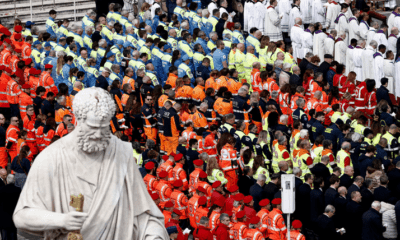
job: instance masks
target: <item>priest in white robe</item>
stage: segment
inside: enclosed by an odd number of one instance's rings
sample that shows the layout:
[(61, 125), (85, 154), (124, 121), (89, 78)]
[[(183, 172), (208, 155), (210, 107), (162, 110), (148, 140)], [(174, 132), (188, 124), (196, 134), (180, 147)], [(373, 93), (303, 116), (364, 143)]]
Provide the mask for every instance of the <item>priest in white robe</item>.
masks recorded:
[(379, 49), (373, 56), (374, 60), (374, 78), (376, 81), (376, 88), (378, 89), (381, 85), (380, 81), (384, 76), (384, 62), (383, 53), (384, 55), (386, 51), (386, 47), (383, 45), (381, 45), (380, 44)]
[(369, 15), (367, 13), (363, 13), (362, 15), (363, 19), (360, 21), (359, 25), (360, 33), (360, 37), (363, 39), (367, 39), (368, 33), (370, 28), (368, 22), (367, 22), (369, 18)]
[(254, 9), (255, 11), (253, 12), (254, 16), (256, 16), (254, 20), (255, 27), (260, 30), (263, 35), (264, 33), (264, 20), (266, 12), (266, 8), (262, 2), (263, 1), (256, 1), (258, 2), (254, 5)]
[(361, 40), (358, 40), (357, 45), (354, 49), (353, 52), (352, 57), (353, 55), (354, 71), (357, 76), (356, 75), (356, 80), (361, 82), (364, 81), (363, 72), (362, 73), (363, 66), (362, 55), (365, 50), (364, 51), (365, 44), (365, 40)]
[(387, 0), (389, 1), (385, 1), (385, 8), (387, 8), (392, 9), (396, 7), (396, 0)]
[(394, 22), (393, 26), (398, 28), (399, 30), (400, 28), (400, 12), (399, 15), (398, 15), (394, 18)]
[(395, 18), (399, 13), (400, 7), (396, 7), (393, 11), (389, 16), (387, 19), (388, 31), (388, 35), (390, 35), (391, 34), (391, 30), (394, 26)]
[(283, 40), (282, 33), (280, 25), (281, 21), (281, 19), (275, 9), (277, 6), (277, 1), (275, 0), (271, 5), (267, 7), (267, 9), (265, 13), (264, 24), (264, 35), (269, 36), (271, 42), (275, 42), (281, 40)]
[(302, 59), (304, 56), (302, 44), (302, 40), (304, 32), (302, 24), (302, 19), (300, 18), (296, 18), (295, 21), (296, 24), (292, 27), (291, 32), (291, 36), (293, 51), (293, 56), (296, 61)]
[[(348, 6), (345, 2), (341, 7), (341, 11), (335, 21), (336, 25), (336, 28), (337, 32), (342, 32), (340, 31), (346, 32), (346, 38), (347, 40), (348, 39), (349, 27), (349, 23), (347, 18), (345, 14), (348, 10)], [(349, 43), (346, 39), (346, 45), (347, 44)]]
[(399, 97), (400, 95), (400, 57), (398, 57), (395, 62), (395, 68), (394, 66), (395, 72), (394, 77), (395, 95), (397, 97)]
[(326, 7), (326, 26), (323, 26), (329, 31), (333, 29), (336, 29), (336, 25), (335, 21), (341, 10), (341, 6), (336, 2), (333, 0), (328, 0), (328, 3), (323, 4), (324, 7)]
[(335, 47), (334, 46), (335, 52), (334, 57), (335, 61), (336, 61), (341, 64), (346, 64), (346, 56), (347, 46), (345, 42), (346, 34), (345, 32), (339, 32), (338, 37), (336, 40)]
[(314, 24), (309, 24), (308, 28), (304, 30), (303, 36), (302, 39), (303, 57), (301, 58), (304, 58), (306, 54), (310, 52), (312, 53), (313, 51), (313, 34), (312, 34), (314, 31)]
[(344, 3), (345, 5), (346, 3), (348, 7), (348, 11), (345, 12), (346, 18), (349, 19), (350, 17), (354, 17), (351, 6), (352, 6), (352, 0), (345, 0)]
[(232, 17), (233, 16), (234, 16), (233, 12), (231, 13), (230, 14), (227, 10), (228, 4), (227, 0), (221, 0), (221, 5), (220, 3), (221, 7), (219, 9), (220, 14), (220, 18), (221, 18), (223, 13), (227, 13), (228, 14), (228, 18), (227, 21), (229, 22), (233, 22)]
[(359, 24), (358, 19), (360, 15), (360, 11), (357, 9), (353, 9), (353, 14), (354, 16), (349, 18), (349, 38), (350, 40), (354, 38), (354, 39), (358, 40), (361, 39), (360, 28)]
[(373, 40), (374, 35), (375, 35), (377, 30), (379, 27), (379, 26), (378, 22), (372, 22), (368, 32), (367, 35), (366, 43), (368, 47), (369, 43)]
[[(243, 12), (244, 10), (243, 16), (244, 14), (244, 23), (243, 30), (249, 32), (250, 29), (248, 24), (249, 22), (250, 15), (249, 8), (250, 10), (249, 6), (253, 4), (255, 4), (251, 1), (245, 1), (244, 4), (244, 8)], [(210, 12), (210, 19), (212, 15), (212, 12)]]
[(257, 20), (258, 14), (258, 12), (255, 6), (256, 3), (254, 2), (250, 2), (248, 5), (248, 14), (249, 12), (248, 21), (248, 27), (249, 31), (254, 27), (256, 27), (258, 19)]
[(372, 40), (369, 46), (367, 46), (362, 55), (363, 77), (363, 81), (368, 78), (369, 79), (373, 79), (375, 78), (374, 67), (374, 59), (373, 55), (375, 54), (377, 49), (377, 45), (376, 41)]
[(354, 69), (355, 65), (354, 67), (353, 55), (353, 51), (357, 44), (357, 40), (353, 39), (352, 39), (349, 46), (347, 46), (346, 55), (346, 62), (345, 67), (346, 65), (345, 75), (348, 76), (348, 73), (355, 70)]
[(387, 33), (388, 28), (386, 24), (382, 24), (381, 27), (376, 33), (373, 37), (372, 39), (376, 41), (378, 45), (378, 46), (382, 44), (386, 46), (388, 45), (388, 41), (386, 35), (386, 31)]
[(288, 35), (289, 29), (289, 16), (291, 8), (291, 1), (287, 0), (280, 0), (278, 4), (279, 14), (280, 19), (281, 17), (281, 29), (283, 33), (287, 33)]
[(324, 54), (329, 54), (333, 56), (334, 55), (334, 51), (335, 39), (337, 35), (337, 31), (335, 30), (331, 30), (329, 35), (324, 41), (324, 50), (325, 48)]
[(291, 30), (292, 28), (295, 24), (295, 19), (298, 18), (302, 18), (302, 17), (299, 5), (300, 4), (300, 0), (296, 0), (294, 4), (292, 4), (292, 9), (290, 10), (289, 17), (289, 35), (291, 38)]
[(313, 54), (319, 56), (320, 60), (324, 58), (325, 51), (324, 46), (324, 40), (328, 37), (326, 33), (322, 31), (322, 24), (317, 22), (314, 27), (318, 30), (314, 32), (313, 43)]
[(303, 24), (307, 26), (307, 25), (311, 23), (315, 23), (316, 22), (312, 21), (312, 10), (313, 0), (301, 0), (300, 5), (301, 19), (302, 17)]
[(325, 29), (326, 23), (326, 19), (325, 17), (326, 13), (325, 9), (326, 10), (321, 1), (322, 0), (314, 0), (312, 6), (312, 22), (315, 23), (321, 23), (324, 27)]
[[(100, 88), (87, 88), (78, 92), (73, 101), (74, 114), (77, 119), (78, 124), (74, 131), (53, 143), (40, 153), (32, 166), (14, 212), (13, 219), (16, 227), (30, 233), (41, 236), (45, 239), (66, 239), (70, 231), (79, 230), (84, 239), (108, 240), (112, 239), (137, 240), (168, 240), (169, 236), (165, 228), (163, 215), (150, 196), (147, 190), (132, 154), (132, 146), (128, 143), (122, 141), (112, 134), (110, 130), (110, 121), (116, 109), (114, 102), (109, 93)], [(70, 206), (71, 196), (83, 194), (84, 200), (82, 212), (77, 212), (75, 206)]]
[(387, 58), (385, 59), (384, 60), (384, 64), (383, 69), (385, 78), (388, 78), (388, 89), (391, 94), (395, 94), (394, 73), (395, 75), (394, 62), (394, 56), (395, 56), (391, 51), (387, 51), (386, 54)]
[(393, 52), (396, 57), (397, 50), (396, 46), (398, 38), (399, 30), (397, 27), (393, 27), (391, 30), (392, 33), (389, 35), (388, 40), (387, 50), (389, 50)]

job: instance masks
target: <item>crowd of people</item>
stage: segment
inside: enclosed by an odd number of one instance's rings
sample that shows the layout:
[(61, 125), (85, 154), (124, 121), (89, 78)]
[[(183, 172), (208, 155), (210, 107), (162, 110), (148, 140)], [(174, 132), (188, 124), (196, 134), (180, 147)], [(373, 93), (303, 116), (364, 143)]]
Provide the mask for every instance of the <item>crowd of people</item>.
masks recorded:
[[(161, 0), (143, 2), (137, 17), (117, 3), (110, 3), (106, 17), (90, 9), (81, 22), (70, 24), (69, 19), (58, 19), (56, 10), (50, 10), (45, 31), (39, 31), (34, 22), (17, 20), (8, 28), (0, 25), (0, 193), (2, 201), (9, 195), (17, 199), (37, 155), (51, 144), (74, 130), (76, 123), (72, 103), (76, 94), (84, 88), (98, 87), (110, 92), (117, 109), (110, 123), (111, 132), (122, 140), (132, 143), (133, 154), (149, 193), (165, 217), (165, 225), (171, 239), (186, 240), (191, 235), (196, 239), (283, 239), (287, 239), (287, 215), (282, 212), (282, 203), (289, 200), (281, 198), (281, 175), (295, 174), (296, 211), (290, 215), (290, 239), (396, 239), (400, 230), (400, 180), (400, 113), (396, 101), (400, 94), (400, 44), (398, 40), (400, 25), (400, 9), (390, 1), (384, 5), (393, 9), (386, 23), (371, 22), (368, 12), (364, 12), (364, 5), (347, 0), (339, 4), (332, 0), (324, 1), (277, 0), (245, 2), (243, 14), (235, 12), (228, 1), (193, 1), (184, 6), (182, 0), (167, 1), (167, 14), (162, 11)], [(11, 201), (0, 210), (9, 219), (0, 223), (2, 239), (17, 235), (10, 209), (16, 208)]]

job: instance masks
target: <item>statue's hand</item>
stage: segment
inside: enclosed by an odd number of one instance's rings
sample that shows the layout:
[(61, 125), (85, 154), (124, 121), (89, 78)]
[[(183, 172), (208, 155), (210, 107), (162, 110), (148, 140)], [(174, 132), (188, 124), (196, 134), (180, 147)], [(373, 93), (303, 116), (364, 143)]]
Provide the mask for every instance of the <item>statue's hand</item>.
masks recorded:
[(66, 214), (64, 214), (63, 225), (66, 230), (71, 231), (76, 230), (80, 230), (84, 222), (88, 216), (88, 214), (87, 213), (79, 212), (70, 212)]

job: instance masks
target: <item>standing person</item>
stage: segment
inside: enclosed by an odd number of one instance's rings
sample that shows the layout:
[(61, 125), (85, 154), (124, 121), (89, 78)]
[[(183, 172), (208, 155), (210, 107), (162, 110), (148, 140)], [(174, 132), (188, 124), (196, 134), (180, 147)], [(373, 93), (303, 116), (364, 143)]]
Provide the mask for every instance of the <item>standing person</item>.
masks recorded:
[(5, 116), (2, 114), (0, 114), (0, 165), (2, 168), (6, 168), (8, 163), (8, 156), (6, 148), (6, 131), (4, 127), (5, 121)]
[(382, 225), (382, 218), (380, 214), (381, 204), (379, 201), (375, 201), (371, 204), (371, 208), (362, 215), (362, 240), (378, 239), (382, 239), (382, 233), (386, 231), (386, 227)]
[(269, 37), (271, 42), (275, 42), (281, 40), (283, 40), (282, 34), (281, 23), (282, 17), (279, 16), (277, 11), (276, 8), (278, 5), (278, 1), (276, 0), (270, 0), (270, 5), (265, 12), (263, 34)]
[(339, 234), (336, 229), (333, 221), (332, 218), (334, 215), (336, 210), (334, 206), (330, 205), (327, 205), (325, 209), (324, 213), (318, 217), (317, 226), (318, 231), (320, 238), (321, 239), (328, 240), (332, 240), (339, 239), (342, 233)]
[(16, 186), (22, 189), (24, 185), (31, 166), (30, 162), (27, 158), (28, 155), (30, 150), (29, 146), (24, 145), (21, 149), (19, 155), (14, 158), (11, 164), (11, 168), (15, 173), (15, 186)]
[(276, 198), (271, 201), (273, 210), (268, 214), (268, 223), (270, 223), (270, 227), (268, 230), (269, 238), (272, 240), (276, 240), (285, 239), (285, 237), (287, 233), (285, 222), (282, 216), (282, 209), (281, 200), (280, 198)]
[(11, 174), (7, 176), (7, 185), (1, 188), (0, 189), (0, 214), (1, 218), (0, 219), (1, 239), (5, 240), (8, 239), (17, 239), (17, 230), (14, 224), (12, 217), (19, 198), (21, 192), (20, 188), (15, 186), (15, 176)]
[(300, 0), (294, 0), (292, 5), (292, 9), (290, 10), (289, 17), (289, 37), (292, 37), (291, 30), (294, 25), (297, 24), (295, 20), (297, 18), (302, 18), (302, 15), (300, 9)]
[(302, 240), (306, 240), (305, 236), (304, 235), (300, 233), (302, 226), (302, 222), (298, 220), (294, 220), (292, 223), (292, 230), (290, 232), (290, 239)]
[(302, 44), (302, 37), (304, 33), (303, 27), (302, 24), (302, 19), (298, 17), (294, 19), (295, 23), (290, 29), (291, 38), (292, 40), (293, 52), (293, 56), (295, 60), (299, 63), (300, 61), (307, 53), (303, 53)]
[(228, 214), (224, 213), (222, 213), (219, 218), (220, 220), (220, 222), (215, 228), (212, 232), (215, 238), (219, 240), (230, 240), (229, 232), (230, 228), (228, 227), (230, 223), (230, 218)]
[(17, 146), (18, 134), (20, 130), (18, 127), (19, 121), (19, 120), (16, 116), (12, 116), (10, 120), (10, 124), (6, 132), (6, 147), (11, 158), (12, 159), (14, 159), (17, 155)]
[(263, 174), (259, 174), (257, 178), (257, 182), (252, 186), (250, 188), (249, 194), (253, 197), (254, 203), (254, 208), (256, 211), (260, 211), (260, 206), (259, 204), (263, 199), (267, 198), (267, 193), (264, 189), (265, 182), (266, 180), (266, 176)]
[(347, 203), (346, 208), (347, 215), (345, 228), (347, 232), (346, 235), (351, 239), (357, 240), (361, 239), (360, 233), (362, 230), (362, 216), (363, 212), (360, 203), (362, 201), (362, 197), (360, 192), (358, 191), (354, 191), (351, 195), (351, 200)]

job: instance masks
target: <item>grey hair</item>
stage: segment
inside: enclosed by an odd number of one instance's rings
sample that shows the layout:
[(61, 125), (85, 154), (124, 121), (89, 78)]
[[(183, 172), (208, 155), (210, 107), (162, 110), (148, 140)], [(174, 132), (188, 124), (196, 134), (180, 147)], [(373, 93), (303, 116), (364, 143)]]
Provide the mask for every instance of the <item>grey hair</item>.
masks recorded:
[(133, 25), (139, 24), (139, 20), (138, 19), (134, 19), (133, 21)]
[(301, 22), (302, 20), (302, 19), (298, 17), (298, 18), (295, 19), (295, 24), (297, 24)]
[(198, 33), (198, 37), (200, 37), (205, 36), (205, 32), (203, 31), (199, 31)]
[(298, 98), (296, 101), (296, 105), (299, 106), (305, 103), (305, 100), (302, 98)]
[(204, 152), (199, 155), (199, 159), (203, 160), (208, 158), (209, 157), (208, 153)]
[(266, 176), (263, 174), (259, 174), (257, 178), (257, 181), (266, 181)]
[(372, 39), (369, 45), (376, 48), (378, 45), (377, 41), (373, 40)]
[(124, 10), (122, 10), (121, 13), (122, 16), (126, 15), (127, 13), (128, 15), (128, 11)]
[(211, 38), (215, 35), (216, 35), (218, 34), (214, 31), (209, 34), (210, 38)]
[(283, 145), (286, 141), (286, 139), (287, 141), (286, 136), (282, 135), (284, 136), (280, 136), (278, 139), (278, 143), (279, 145)]
[(338, 36), (342, 36), (347, 34), (343, 31), (339, 31)]
[(330, 34), (336, 36), (337, 36), (337, 30), (334, 29), (330, 31)]
[(97, 16), (96, 12), (92, 11), (90, 11), (89, 16), (90, 17), (96, 17)]
[(85, 27), (85, 31), (86, 33), (90, 31), (91, 29), (93, 32), (93, 26), (88, 26), (90, 25), (86, 26)]
[(14, 184), (15, 182), (15, 176), (12, 174), (8, 174), (6, 178), (7, 184)]
[(113, 72), (115, 69), (119, 69), (120, 67), (120, 65), (116, 64), (112, 64), (111, 69)]
[(327, 213), (332, 212), (332, 214), (335, 210), (335, 207), (332, 205), (327, 205), (324, 212)]
[(321, 162), (329, 162), (329, 156), (325, 155), (321, 157)]
[(366, 42), (365, 41), (364, 39), (360, 39), (357, 41), (357, 45), (360, 45)]
[(239, 29), (241, 26), (242, 25), (238, 22), (237, 21), (234, 25), (234, 29)]
[(271, 97), (275, 99), (276, 98), (279, 96), (279, 92), (277, 91), (273, 91), (272, 90)]
[(220, 218), (219, 216), (220, 222), (221, 222), (227, 218), (229, 218), (229, 215), (225, 213), (220, 214)]
[(300, 138), (304, 138), (309, 134), (307, 129), (304, 129), (300, 130)]
[(301, 169), (298, 167), (294, 167), (293, 170), (293, 174), (296, 175), (301, 172)]
[(202, 17), (206, 17), (207, 15), (208, 13), (209, 15), (209, 11), (207, 9), (203, 9), (202, 12)]
[(202, 102), (200, 105), (200, 108), (205, 107), (209, 108), (208, 107), (208, 104), (206, 102)]
[(188, 26), (188, 23), (186, 22), (182, 22), (181, 27), (182, 28), (184, 28)]
[(148, 148), (154, 148), (156, 146), (154, 140), (148, 139), (147, 138), (146, 144)]
[(245, 87), (241, 87), (238, 91), (238, 94), (245, 93), (247, 92), (247, 89)]
[(351, 140), (352, 138), (352, 142), (359, 142), (359, 141), (361, 138), (361, 134), (354, 132), (352, 135)]
[(100, 47), (101, 46), (108, 43), (106, 41), (105, 39), (101, 39), (101, 41), (100, 39), (98, 43)]
[(374, 201), (371, 205), (372, 208), (381, 208), (381, 203), (378, 201)]
[(283, 69), (290, 69), (292, 65), (293, 64), (288, 63), (284, 63), (283, 66), (282, 70)]
[(231, 34), (227, 33), (228, 34), (223, 35), (230, 40), (231, 40), (232, 37)]
[(284, 122), (284, 121), (288, 120), (288, 115), (281, 115), (280, 118), (280, 122)]
[(61, 95), (63, 96), (57, 97), (57, 103), (60, 104), (62, 103), (60, 102), (64, 102), (62, 101), (66, 100), (65, 96)]
[(379, 29), (379, 23), (375, 21), (371, 23), (371, 26), (377, 29), (378, 27)]
[(311, 52), (307, 52), (309, 53), (306, 53), (305, 58), (310, 58), (314, 56), (315, 55)]
[(275, 67), (283, 66), (283, 61), (281, 60), (276, 60), (274, 64)]
[(202, 225), (204, 225), (208, 223), (209, 222), (209, 218), (205, 216), (203, 216), (202, 218), (201, 216), (200, 223)]
[(350, 150), (351, 148), (351, 144), (348, 142), (343, 142), (341, 146), (342, 149), (345, 150)]

